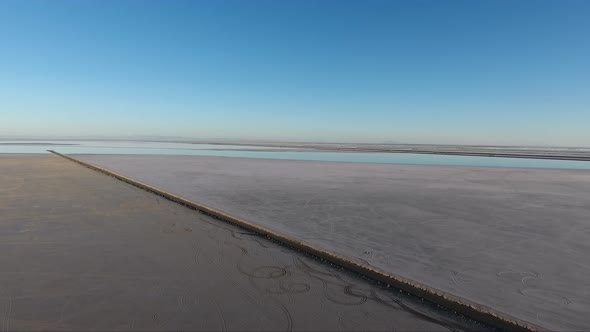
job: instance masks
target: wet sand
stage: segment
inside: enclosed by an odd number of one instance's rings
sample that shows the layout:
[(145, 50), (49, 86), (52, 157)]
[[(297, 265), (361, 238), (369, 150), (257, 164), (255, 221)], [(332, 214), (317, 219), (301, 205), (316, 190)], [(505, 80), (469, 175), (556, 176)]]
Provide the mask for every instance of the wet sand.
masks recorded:
[(471, 330), (485, 327), (429, 305), (415, 298), (392, 291), (234, 226), (214, 219), (53, 155), (0, 155), (0, 322), (2, 330), (393, 330)]
[(587, 258), (590, 253), (590, 172), (581, 170), (528, 169), (363, 164), (185, 156), (81, 156), (79, 158), (193, 200), (298, 237), (378, 267), (496, 309), (532, 323), (556, 330), (577, 330), (590, 328), (586, 315), (590, 310), (590, 265)]

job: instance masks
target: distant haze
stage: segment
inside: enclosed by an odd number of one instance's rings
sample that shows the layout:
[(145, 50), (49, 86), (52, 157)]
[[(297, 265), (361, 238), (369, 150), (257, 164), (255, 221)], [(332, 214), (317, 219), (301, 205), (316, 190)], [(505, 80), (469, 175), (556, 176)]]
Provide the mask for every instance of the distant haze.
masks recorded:
[(23, 1), (3, 0), (0, 6), (0, 138), (79, 138), (156, 137), (207, 140), (256, 140), (285, 141), (590, 146), (590, 1), (239, 1)]

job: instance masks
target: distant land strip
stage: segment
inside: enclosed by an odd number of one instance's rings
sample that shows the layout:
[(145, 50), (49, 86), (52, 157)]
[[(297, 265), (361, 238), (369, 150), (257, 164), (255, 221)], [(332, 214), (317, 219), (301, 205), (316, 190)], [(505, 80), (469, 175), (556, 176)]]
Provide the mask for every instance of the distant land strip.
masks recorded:
[(445, 292), (377, 268), (365, 263), (360, 263), (351, 258), (346, 257), (275, 231), (258, 225), (227, 213), (195, 202), (144, 183), (132, 179), (104, 168), (90, 164), (52, 150), (47, 151), (98, 172), (108, 175), (126, 183), (155, 194), (199, 212), (259, 234), (287, 246), (306, 253), (346, 269), (357, 273), (365, 277), (418, 297), (472, 319), (499, 329), (509, 331), (546, 331), (547, 329), (516, 318), (483, 305), (478, 304)]
[(372, 144), (318, 143), (196, 143), (192, 142), (192, 144), (202, 144), (268, 147), (295, 148), (328, 152), (356, 152), (379, 153), (399, 153), (422, 154), (452, 155), (461, 156), (495, 157), (514, 158), (537, 159), (564, 160), (579, 161), (590, 161), (590, 148), (568, 148), (538, 147), (520, 147), (486, 146), (437, 145), (391, 144)]
[(338, 149), (338, 151), (363, 152), (397, 153), (427, 154), (448, 155), (467, 156), (490, 157), (518, 158), (533, 159), (565, 160), (578, 161), (590, 161), (590, 155), (581, 155), (547, 154), (530, 154), (516, 153), (494, 152), (447, 151), (441, 150), (409, 150), (401, 149), (397, 150), (369, 149)]
[(0, 142), (0, 145), (21, 146), (35, 146), (39, 145), (54, 146), (67, 146), (78, 145), (80, 144), (70, 143), (56, 143), (36, 142)]

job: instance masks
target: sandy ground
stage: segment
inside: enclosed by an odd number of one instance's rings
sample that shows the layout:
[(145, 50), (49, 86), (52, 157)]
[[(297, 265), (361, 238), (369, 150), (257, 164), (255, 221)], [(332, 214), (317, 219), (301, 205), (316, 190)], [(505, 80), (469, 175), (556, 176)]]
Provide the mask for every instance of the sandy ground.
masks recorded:
[(368, 330), (413, 330), (480, 329), (485, 327), (430, 306), (414, 298), (388, 290), (236, 227), (216, 220), (56, 156), (0, 156), (0, 308), (0, 330)]
[(590, 281), (590, 171), (567, 170), (365, 164), (185, 156), (115, 156), (77, 155), (81, 159), (276, 230), (284, 232), (381, 268), (496, 309), (535, 324), (558, 330), (586, 330), (590, 328)]

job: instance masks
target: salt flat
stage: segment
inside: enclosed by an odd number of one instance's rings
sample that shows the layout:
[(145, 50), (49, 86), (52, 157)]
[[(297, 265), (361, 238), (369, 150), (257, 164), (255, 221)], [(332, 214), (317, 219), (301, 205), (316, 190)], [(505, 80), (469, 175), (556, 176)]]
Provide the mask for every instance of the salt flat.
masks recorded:
[(290, 330), (472, 330), (486, 327), (425, 304), (418, 299), (389, 290), (244, 230), (206, 216), (114, 179), (53, 155), (0, 155), (0, 311), (0, 327), (3, 331), (24, 330)]
[(571, 170), (446, 166), (424, 166), (297, 161), (186, 156), (75, 155), (80, 159), (265, 226), (297, 237), (364, 262), (510, 314), (518, 318), (555, 330), (584, 330), (590, 328), (587, 314), (590, 308), (590, 170)]

